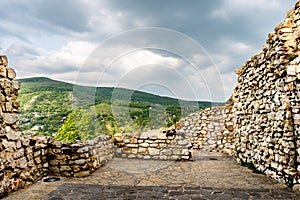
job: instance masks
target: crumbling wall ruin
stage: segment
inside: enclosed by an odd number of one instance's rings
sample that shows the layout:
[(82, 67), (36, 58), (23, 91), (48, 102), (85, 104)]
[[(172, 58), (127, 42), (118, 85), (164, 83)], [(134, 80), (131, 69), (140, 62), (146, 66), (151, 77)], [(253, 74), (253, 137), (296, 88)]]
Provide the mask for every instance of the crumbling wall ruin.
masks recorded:
[[(289, 12), (285, 21), (275, 28), (275, 33), (269, 34), (267, 41), (261, 52), (250, 59), (237, 71), (238, 77), (238, 83), (232, 95), (226, 105), (222, 107), (214, 107), (194, 113), (183, 119), (172, 129), (168, 130), (175, 136), (162, 135), (158, 137), (142, 134), (137, 136), (125, 134), (117, 135), (113, 138), (106, 136), (100, 136), (86, 143), (78, 142), (72, 144), (55, 141), (51, 139), (37, 140), (20, 135), (18, 111), (19, 105), (17, 98), (20, 84), (12, 80), (17, 76), (12, 68), (8, 68), (8, 62), (6, 56), (0, 56), (0, 184), (0, 197), (34, 182), (51, 173), (67, 176), (85, 177), (111, 159), (116, 151), (121, 157), (165, 159), (190, 159), (189, 149), (191, 148), (209, 151), (221, 151), (234, 156), (238, 162), (249, 163), (272, 178), (290, 185), (300, 184), (300, 66), (300, 2), (298, 2), (293, 9)], [(117, 145), (115, 150), (113, 142)]]

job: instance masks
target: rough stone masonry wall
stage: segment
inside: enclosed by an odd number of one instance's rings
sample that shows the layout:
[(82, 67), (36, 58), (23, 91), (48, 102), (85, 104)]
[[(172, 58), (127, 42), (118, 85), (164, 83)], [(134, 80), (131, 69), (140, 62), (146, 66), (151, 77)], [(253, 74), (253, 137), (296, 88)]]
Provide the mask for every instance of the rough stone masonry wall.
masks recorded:
[(33, 183), (50, 174), (66, 176), (81, 177), (87, 176), (107, 162), (112, 159), (114, 147), (109, 136), (102, 135), (84, 143), (82, 142), (69, 143), (56, 141), (52, 138), (37, 140), (23, 136), (13, 139), (2, 140), (0, 179), (1, 183), (0, 192), (0, 198), (11, 192)]
[(81, 177), (85, 177), (89, 175), (104, 164), (113, 158), (114, 152), (114, 146), (112, 142), (110, 137), (105, 135), (101, 135), (93, 139), (85, 142), (68, 143), (66, 142), (56, 141), (51, 138), (48, 139), (48, 151), (47, 153), (49, 165), (49, 173), (57, 175), (68, 176)]
[(16, 101), (18, 96), (18, 91), (20, 88), (20, 83), (13, 81), (16, 75), (13, 69), (8, 67), (8, 61), (6, 56), (0, 56), (0, 101), (1, 105), (0, 110), (0, 180), (0, 198), (4, 194), (16, 190), (25, 185), (34, 182), (47, 173), (46, 165), (44, 165), (46, 158), (42, 142), (37, 143), (27, 138), (21, 138), (19, 130), (19, 120), (18, 115), (19, 109), (19, 103)]
[(179, 134), (173, 129), (168, 130), (164, 131), (153, 130), (139, 134), (140, 133), (123, 133), (115, 134), (114, 137), (115, 143), (117, 147), (115, 150), (115, 157), (130, 158), (152, 159), (169, 160), (190, 160), (191, 156), (189, 149), (192, 147), (189, 139), (185, 138), (185, 134)]
[(180, 134), (184, 134), (186, 138), (190, 140), (194, 149), (199, 149), (209, 151), (218, 151), (230, 154), (231, 155), (234, 149), (233, 126), (233, 116), (231, 112), (232, 105), (229, 101), (225, 106), (213, 107), (202, 110), (191, 114), (185, 118), (181, 119), (176, 126), (176, 131)]
[(293, 184), (300, 183), (300, 113), (300, 36), (300, 2), (298, 2), (292, 10), (288, 12), (287, 18), (279, 26), (275, 28), (275, 33), (269, 34), (266, 44), (262, 49), (262, 52), (254, 56), (243, 65), (240, 69), (235, 72), (238, 74), (238, 83), (232, 96), (234, 103), (232, 111), (235, 115), (234, 128), (234, 134), (236, 151), (235, 156), (242, 162), (253, 163), (255, 167), (269, 176), (282, 182)]
[(152, 159), (173, 160), (187, 160), (192, 159), (190, 149), (199, 149), (207, 151), (220, 151), (232, 155), (235, 149), (234, 142), (233, 123), (232, 104), (229, 100), (225, 106), (212, 107), (193, 113), (182, 119), (173, 127), (167, 130), (163, 131), (154, 130), (142, 133), (119, 133), (114, 135), (114, 140), (117, 148), (115, 150), (115, 157), (130, 158)]

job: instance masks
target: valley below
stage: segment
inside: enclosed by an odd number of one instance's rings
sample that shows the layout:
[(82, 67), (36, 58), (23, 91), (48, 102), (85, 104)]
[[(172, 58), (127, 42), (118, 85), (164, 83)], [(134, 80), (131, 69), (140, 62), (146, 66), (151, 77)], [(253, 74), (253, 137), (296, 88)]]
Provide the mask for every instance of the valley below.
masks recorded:
[[(78, 140), (85, 140), (93, 138), (100, 133), (109, 134), (114, 134), (120, 132), (139, 132), (151, 129), (167, 128), (173, 125), (182, 118), (195, 111), (212, 106), (212, 102), (200, 101), (188, 101), (180, 100), (168, 97), (164, 97), (139, 91), (135, 91), (121, 88), (97, 87), (81, 86), (54, 80), (43, 77), (38, 77), (34, 78), (20, 79), (18, 81), (22, 84), (19, 96), (20, 106), (20, 123), (21, 129), (24, 134), (35, 136), (52, 136), (59, 140), (71, 142)], [(223, 105), (223, 103), (214, 103), (214, 105)]]

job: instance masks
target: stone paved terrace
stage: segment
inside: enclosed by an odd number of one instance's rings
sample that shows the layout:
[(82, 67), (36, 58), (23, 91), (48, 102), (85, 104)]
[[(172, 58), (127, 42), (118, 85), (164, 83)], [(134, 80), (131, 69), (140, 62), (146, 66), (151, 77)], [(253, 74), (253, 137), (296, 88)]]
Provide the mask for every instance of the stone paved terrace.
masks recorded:
[(177, 162), (169, 161), (147, 160), (131, 160), (116, 158), (105, 166), (99, 169), (89, 177), (83, 178), (68, 178), (60, 177), (61, 181), (49, 183), (40, 181), (26, 188), (11, 194), (4, 200), (14, 200), (18, 199), (27, 200), (32, 200), (41, 199), (50, 200), (103, 199), (207, 199), (220, 199), (224, 200), (237, 199), (300, 199), (300, 196), (288, 189), (286, 185), (280, 183), (263, 175), (253, 173), (250, 169), (241, 166), (232, 159), (218, 153), (203, 153), (196, 155), (194, 151), (194, 161)]

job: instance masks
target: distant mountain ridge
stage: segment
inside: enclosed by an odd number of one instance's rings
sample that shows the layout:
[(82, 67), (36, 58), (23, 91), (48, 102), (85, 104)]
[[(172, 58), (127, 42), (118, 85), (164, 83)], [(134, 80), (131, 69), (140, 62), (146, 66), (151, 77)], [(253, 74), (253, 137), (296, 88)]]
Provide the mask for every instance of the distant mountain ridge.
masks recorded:
[[(21, 82), (21, 88), (19, 92), (19, 100), (21, 105), (20, 120), (21, 130), (29, 133), (33, 133), (37, 135), (55, 135), (63, 125), (68, 128), (72, 124), (65, 124), (66, 119), (70, 116), (86, 116), (77, 118), (77, 123), (81, 124), (80, 127), (89, 127), (93, 125), (87, 118), (90, 109), (96, 109), (96, 119), (101, 127), (102, 131), (107, 134), (113, 134), (120, 131), (127, 131), (131, 132), (140, 130), (153, 129), (171, 126), (182, 118), (193, 112), (212, 106), (212, 102), (202, 101), (186, 101), (152, 94), (145, 92), (132, 90), (123, 88), (82, 86), (55, 80), (44, 77), (36, 77), (32, 78), (18, 79), (17, 81)], [(87, 132), (91, 130), (87, 129), (80, 132)], [(224, 105), (224, 103), (217, 103), (217, 105)], [(91, 132), (91, 135), (95, 134)]]
[(25, 86), (25, 90), (21, 87), (23, 90), (23, 94), (29, 88), (31, 92), (36, 91), (43, 91), (51, 89), (59, 91), (59, 90), (64, 91), (73, 91), (74, 87), (78, 87), (78, 89), (83, 91), (86, 89), (95, 89), (95, 104), (103, 101), (107, 101), (111, 100), (114, 90), (117, 90), (118, 95), (124, 95), (129, 93), (133, 94), (131, 97), (131, 101), (140, 102), (145, 102), (158, 104), (165, 105), (179, 105), (178, 100), (184, 103), (192, 104), (198, 103), (199, 107), (208, 107), (212, 105), (217, 105), (221, 106), (225, 104), (225, 102), (223, 102), (196, 101), (182, 100), (170, 97), (153, 94), (146, 92), (135, 90), (125, 88), (105, 87), (101, 87), (83, 86), (56, 80), (46, 77), (31, 77), (33, 78), (16, 79), (20, 82)]

